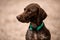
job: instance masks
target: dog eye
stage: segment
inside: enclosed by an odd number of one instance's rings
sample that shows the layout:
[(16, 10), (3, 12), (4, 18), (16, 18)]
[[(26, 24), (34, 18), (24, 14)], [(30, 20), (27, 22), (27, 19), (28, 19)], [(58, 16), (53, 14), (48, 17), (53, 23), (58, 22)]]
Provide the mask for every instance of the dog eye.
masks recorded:
[(27, 10), (28, 14), (31, 14), (31, 10)]
[(29, 12), (30, 12), (29, 8), (28, 11)]

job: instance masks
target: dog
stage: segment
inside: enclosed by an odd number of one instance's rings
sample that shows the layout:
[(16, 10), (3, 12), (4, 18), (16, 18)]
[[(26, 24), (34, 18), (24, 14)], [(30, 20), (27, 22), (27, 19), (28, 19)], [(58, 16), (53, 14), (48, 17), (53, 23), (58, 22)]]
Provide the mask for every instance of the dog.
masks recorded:
[(24, 12), (21, 14), (17, 16), (18, 21), (22, 22), (23, 23), (29, 23), (30, 22), (29, 28), (28, 29), (26, 33), (26, 40), (51, 40), (51, 36), (50, 32), (46, 27), (43, 21), (47, 16), (46, 12), (36, 3), (32, 3), (30, 4), (24, 8)]

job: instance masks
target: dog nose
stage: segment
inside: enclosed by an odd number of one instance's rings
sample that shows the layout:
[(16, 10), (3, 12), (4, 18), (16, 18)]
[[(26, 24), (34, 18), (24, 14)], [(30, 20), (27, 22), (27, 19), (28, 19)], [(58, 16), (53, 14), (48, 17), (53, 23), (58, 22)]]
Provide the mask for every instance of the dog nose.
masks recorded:
[(20, 16), (15, 17), (19, 20), (20, 18)]

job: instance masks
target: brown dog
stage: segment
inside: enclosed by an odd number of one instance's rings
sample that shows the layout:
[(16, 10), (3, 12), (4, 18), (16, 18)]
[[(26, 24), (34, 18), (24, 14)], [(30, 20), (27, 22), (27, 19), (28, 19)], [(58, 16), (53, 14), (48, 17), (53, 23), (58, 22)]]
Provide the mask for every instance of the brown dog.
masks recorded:
[(33, 4), (29, 4), (25, 9), (24, 7), (24, 12), (20, 15), (17, 16), (17, 18), (20, 22), (25, 23), (29, 23), (30, 21), (30, 24), (26, 34), (26, 40), (50, 40), (51, 38), (50, 32), (49, 31), (45, 26), (43, 22), (43, 21), (47, 16), (46, 12), (37, 4), (35, 3), (31, 3)]

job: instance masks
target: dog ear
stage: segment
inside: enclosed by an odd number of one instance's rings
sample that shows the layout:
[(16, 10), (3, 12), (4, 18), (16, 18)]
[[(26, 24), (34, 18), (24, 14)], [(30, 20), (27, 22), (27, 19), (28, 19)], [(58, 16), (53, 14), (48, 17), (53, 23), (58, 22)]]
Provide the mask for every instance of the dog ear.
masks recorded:
[(40, 19), (44, 20), (47, 16), (46, 12), (41, 8), (39, 8), (39, 15)]

